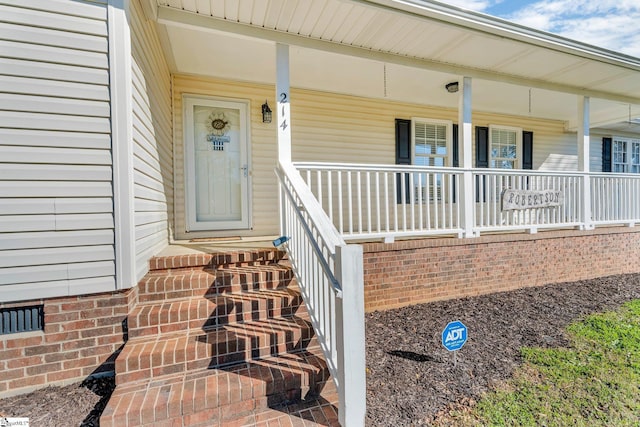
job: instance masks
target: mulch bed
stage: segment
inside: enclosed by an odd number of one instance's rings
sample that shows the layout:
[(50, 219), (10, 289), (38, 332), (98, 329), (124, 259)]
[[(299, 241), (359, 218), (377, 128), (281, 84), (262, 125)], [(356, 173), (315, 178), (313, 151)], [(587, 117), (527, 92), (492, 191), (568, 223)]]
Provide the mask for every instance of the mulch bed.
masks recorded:
[[(370, 313), (366, 316), (367, 374), (367, 426), (400, 426), (446, 424), (448, 409), (469, 407), (485, 392), (509, 378), (521, 362), (520, 347), (561, 347), (569, 344), (564, 331), (567, 325), (592, 313), (612, 310), (629, 300), (640, 298), (640, 275), (634, 274), (545, 286), (477, 297), (424, 304), (387, 311)], [(441, 332), (449, 321), (461, 320), (468, 329), (468, 340), (462, 349), (457, 352), (455, 367), (452, 354), (442, 346)]]
[(62, 387), (48, 387), (29, 393), (0, 400), (0, 416), (23, 418), (29, 418), (29, 426), (34, 427), (48, 427), (75, 426), (92, 427), (99, 426), (99, 418), (107, 403), (115, 386), (114, 377), (104, 377), (102, 378), (89, 378), (83, 382)]
[[(447, 420), (448, 409), (469, 407), (485, 392), (509, 378), (521, 361), (519, 349), (524, 346), (556, 347), (569, 345), (564, 330), (568, 324), (591, 313), (611, 310), (632, 299), (640, 298), (640, 274), (635, 274), (546, 286), (471, 298), (430, 303), (366, 315), (367, 363), (367, 426), (404, 426), (438, 424)], [(114, 387), (113, 378), (103, 378), (63, 387), (50, 387), (31, 393), (0, 400), (0, 415), (12, 417), (28, 417), (33, 427), (84, 426), (97, 426), (99, 417)], [(455, 367), (452, 354), (441, 346), (441, 333), (447, 322), (460, 320), (468, 327), (468, 341), (457, 354)]]

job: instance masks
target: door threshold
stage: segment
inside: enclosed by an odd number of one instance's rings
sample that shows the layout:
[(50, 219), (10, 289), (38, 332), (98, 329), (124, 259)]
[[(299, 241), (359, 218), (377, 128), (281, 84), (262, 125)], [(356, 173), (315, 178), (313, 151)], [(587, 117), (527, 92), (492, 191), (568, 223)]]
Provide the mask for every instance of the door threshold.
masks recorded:
[(243, 240), (242, 237), (238, 236), (232, 236), (230, 237), (212, 237), (194, 238), (189, 240), (189, 243), (208, 243), (217, 242), (236, 241)]

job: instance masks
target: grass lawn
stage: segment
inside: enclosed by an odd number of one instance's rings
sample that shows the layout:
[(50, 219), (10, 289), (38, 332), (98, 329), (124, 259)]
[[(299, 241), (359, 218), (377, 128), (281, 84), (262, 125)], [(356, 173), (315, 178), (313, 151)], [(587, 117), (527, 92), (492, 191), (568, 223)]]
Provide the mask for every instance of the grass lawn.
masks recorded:
[(487, 395), (469, 412), (451, 414), (455, 425), (476, 426), (640, 426), (640, 300), (635, 300), (626, 304), (617, 311), (592, 315), (582, 321), (570, 325), (568, 331), (572, 344), (569, 348), (546, 349), (536, 348), (522, 348), (524, 363), (512, 380), (498, 390)]

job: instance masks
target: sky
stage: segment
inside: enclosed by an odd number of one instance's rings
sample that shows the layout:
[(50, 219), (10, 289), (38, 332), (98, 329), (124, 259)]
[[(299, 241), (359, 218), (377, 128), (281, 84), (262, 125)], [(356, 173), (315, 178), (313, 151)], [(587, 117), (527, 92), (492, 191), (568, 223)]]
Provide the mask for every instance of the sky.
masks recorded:
[(444, 3), (491, 15), (533, 28), (541, 30), (593, 45), (640, 58), (640, 0), (438, 0)]

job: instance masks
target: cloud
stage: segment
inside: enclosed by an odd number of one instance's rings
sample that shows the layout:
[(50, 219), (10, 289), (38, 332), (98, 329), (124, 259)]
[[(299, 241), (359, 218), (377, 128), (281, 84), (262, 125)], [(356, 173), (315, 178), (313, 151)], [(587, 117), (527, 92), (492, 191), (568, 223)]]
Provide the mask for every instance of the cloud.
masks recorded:
[(560, 35), (572, 39), (634, 56), (640, 57), (640, 32), (637, 27), (640, 20), (640, 2), (633, 0), (546, 0), (532, 3), (504, 18), (524, 25)]

